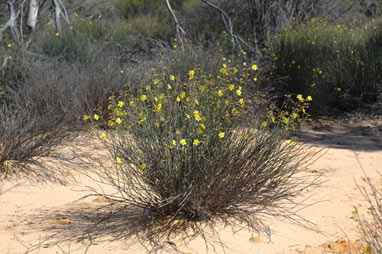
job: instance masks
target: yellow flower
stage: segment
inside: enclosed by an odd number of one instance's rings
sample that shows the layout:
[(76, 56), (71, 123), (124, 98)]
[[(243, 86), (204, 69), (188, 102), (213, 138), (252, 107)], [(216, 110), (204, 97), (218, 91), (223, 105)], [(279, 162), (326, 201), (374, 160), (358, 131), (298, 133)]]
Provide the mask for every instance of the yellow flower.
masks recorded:
[(160, 93), (159, 99), (162, 100), (165, 98), (165, 94), (163, 92), (161, 95)]
[(147, 96), (146, 95), (142, 95), (140, 98), (142, 102), (143, 101), (147, 100)]
[(142, 170), (146, 168), (146, 164), (144, 162), (142, 165), (141, 163), (141, 168)]
[(185, 92), (181, 92), (180, 94), (180, 98), (182, 98), (182, 99), (186, 97), (186, 93)]
[(161, 81), (158, 79), (154, 79), (153, 81), (154, 85), (159, 83)]
[(168, 88), (169, 90), (172, 89), (171, 85), (169, 84), (168, 83)]
[(195, 146), (198, 146), (200, 143), (201, 142), (197, 139), (196, 138), (193, 142), (194, 147)]
[(56, 35), (57, 36), (61, 35), (57, 32)]
[(239, 96), (241, 96), (242, 92), (241, 90), (236, 90), (236, 94)]
[(194, 78), (195, 72), (194, 70), (190, 70), (189, 73), (189, 80), (192, 80)]
[(316, 85), (316, 83), (313, 83), (311, 86), (313, 89)]
[(203, 132), (204, 131), (200, 128), (198, 128), (197, 131), (198, 134), (202, 134)]
[(242, 106), (244, 103), (244, 99), (242, 97), (239, 101), (239, 102)]
[(201, 124), (200, 125), (202, 129), (206, 129), (206, 127), (203, 123)]
[(120, 73), (123, 74), (124, 72), (124, 70), (120, 70)]
[(249, 138), (248, 134), (245, 134), (244, 137), (244, 139), (248, 139)]
[(283, 123), (287, 125), (289, 122), (289, 118), (283, 117), (282, 120)]
[(204, 91), (205, 90), (205, 86), (201, 86), (199, 87), (200, 91)]
[(197, 121), (201, 121), (201, 118), (199, 114), (199, 111), (194, 111), (193, 114), (195, 118)]
[(298, 114), (296, 112), (292, 114), (292, 116), (294, 119), (298, 117)]
[(294, 64), (297, 62), (294, 60), (292, 60), (291, 63)]
[(12, 57), (12, 56), (8, 56), (8, 57), (11, 61)]
[(133, 107), (134, 105), (135, 107), (135, 105), (134, 101), (130, 101), (129, 105)]
[(223, 95), (223, 91), (222, 90), (218, 90), (218, 92), (217, 92), (219, 97), (222, 97)]
[(184, 146), (187, 145), (187, 141), (185, 139), (181, 139), (180, 144)]
[(181, 100), (179, 96), (177, 96), (176, 101), (179, 102), (181, 101), (179, 100)]
[(307, 99), (307, 101), (312, 101), (312, 97), (310, 96), (308, 96)]
[(201, 119), (203, 122), (207, 121), (207, 118), (206, 117), (202, 117)]
[(266, 128), (268, 124), (265, 120), (264, 123), (263, 121), (261, 127), (265, 128), (265, 126)]
[(175, 140), (172, 140), (172, 144), (175, 146), (177, 144)]
[(117, 156), (116, 158), (116, 162), (117, 164), (121, 164), (122, 163), (121, 158)]
[(235, 86), (233, 85), (229, 85), (229, 90), (232, 91), (234, 90)]
[(287, 142), (288, 145), (292, 143), (293, 142), (289, 139)]
[(180, 134), (180, 130), (176, 130), (175, 134), (178, 135)]
[(174, 81), (175, 80), (175, 76), (174, 75), (170, 75), (170, 80)]
[(111, 128), (114, 124), (115, 123), (111, 120), (108, 120), (108, 124)]
[(106, 136), (105, 135), (103, 132), (100, 136), (100, 139), (104, 140)]
[(340, 92), (341, 90), (341, 88), (337, 88), (337, 91)]
[(95, 114), (94, 114), (93, 118), (96, 120), (99, 120), (99, 115)]
[(12, 46), (12, 44), (10, 42), (7, 46), (9, 47), (7, 48), (11, 48)]
[(189, 120), (191, 118), (189, 114), (186, 114), (186, 116)]
[(258, 80), (257, 77), (255, 77), (252, 79), (256, 82)]
[(258, 71), (258, 65), (254, 64), (253, 66), (252, 64), (252, 70), (256, 71), (257, 69)]
[(232, 109), (232, 114), (236, 115), (237, 113), (238, 115), (238, 110), (235, 108)]
[(221, 132), (217, 135), (221, 138), (224, 138), (225, 134), (224, 132)]
[(119, 118), (117, 118), (115, 122), (118, 124), (121, 124), (122, 122), (123, 121)]
[(119, 101), (118, 104), (118, 106), (122, 108), (123, 107), (125, 103), (123, 101)]
[(156, 112), (160, 113), (161, 111), (162, 105), (160, 102), (157, 107)]
[(302, 102), (304, 102), (304, 97), (303, 99), (302, 94), (298, 94), (297, 97), (298, 100)]
[(196, 98), (194, 101), (196, 105), (199, 105), (199, 102)]
[(83, 118), (84, 121), (87, 121), (89, 119), (89, 115), (84, 115)]

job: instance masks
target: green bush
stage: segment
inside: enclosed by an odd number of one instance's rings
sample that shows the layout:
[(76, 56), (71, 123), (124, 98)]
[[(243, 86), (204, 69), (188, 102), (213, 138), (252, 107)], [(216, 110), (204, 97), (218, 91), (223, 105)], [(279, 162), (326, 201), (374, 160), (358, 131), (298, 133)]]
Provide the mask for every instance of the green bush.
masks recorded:
[(105, 22), (102, 23), (101, 21), (96, 19), (80, 18), (74, 18), (76, 19), (72, 19), (72, 22), (73, 28), (81, 34), (84, 34), (89, 36), (94, 39), (99, 40), (105, 39), (108, 29), (107, 23)]
[(339, 112), (355, 110), (377, 102), (377, 94), (380, 90), (381, 76), (380, 72), (381, 60), (380, 54), (381, 46), (379, 42), (381, 28), (376, 20), (366, 24), (361, 24), (356, 21), (349, 23), (337, 24), (331, 23), (324, 19), (312, 19), (311, 23), (292, 27), (276, 37), (270, 44), (270, 49), (275, 65), (274, 74), (279, 77), (285, 77), (283, 86), (275, 87), (275, 94), (297, 94), (310, 95), (314, 98), (311, 108), (312, 112), (321, 114), (335, 111)]
[(21, 82), (25, 81), (25, 77), (30, 73), (30, 62), (32, 57), (20, 51), (23, 49), (11, 40), (3, 39), (3, 41), (0, 41), (0, 97), (10, 88), (17, 86)]
[(64, 27), (62, 34), (56, 32), (52, 27), (46, 29), (37, 43), (37, 47), (42, 50), (42, 53), (47, 55), (52, 58), (62, 58), (69, 61), (78, 61), (87, 64), (94, 62), (97, 58), (100, 59), (101, 57), (103, 47), (102, 43), (95, 41), (87, 34), (79, 32), (68, 27)]

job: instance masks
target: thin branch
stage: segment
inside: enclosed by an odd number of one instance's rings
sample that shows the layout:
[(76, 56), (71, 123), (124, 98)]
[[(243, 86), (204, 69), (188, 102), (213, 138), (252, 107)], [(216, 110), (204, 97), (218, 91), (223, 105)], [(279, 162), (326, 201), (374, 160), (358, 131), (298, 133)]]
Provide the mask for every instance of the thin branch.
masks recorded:
[(176, 16), (169, 2), (169, 0), (165, 0), (167, 7), (174, 20), (177, 34), (177, 38), (180, 44), (181, 44), (182, 52), (184, 49), (184, 43), (182, 37), (184, 38), (186, 34), (184, 30), (181, 25), (180, 25)]
[(233, 32), (233, 27), (232, 22), (230, 17), (226, 12), (216, 5), (206, 0), (201, 0), (202, 2), (211, 7), (220, 13), (222, 20), (226, 28), (232, 39), (232, 43), (234, 48), (236, 47), (240, 47), (238, 48), (241, 49), (241, 43), (247, 47), (251, 52), (255, 52), (255, 50), (238, 35)]
[(13, 2), (12, 0), (7, 0), (7, 3), (9, 11), (9, 19), (6, 24), (5, 24), (3, 28), (0, 28), (0, 38), (2, 38), (2, 35), (4, 31), (8, 28), (12, 31), (15, 26), (17, 15), (18, 17), (18, 14), (16, 15), (14, 7)]

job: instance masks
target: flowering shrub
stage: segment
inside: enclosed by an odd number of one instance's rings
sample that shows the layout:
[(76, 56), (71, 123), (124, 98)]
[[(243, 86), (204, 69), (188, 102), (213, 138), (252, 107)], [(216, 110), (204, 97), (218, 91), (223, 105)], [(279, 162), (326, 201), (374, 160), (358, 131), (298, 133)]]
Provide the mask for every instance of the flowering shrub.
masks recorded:
[[(293, 101), (301, 107), (292, 113), (268, 112), (266, 103), (260, 103), (264, 98), (259, 93), (249, 92), (248, 86), (252, 84), (258, 68), (256, 64), (246, 67), (234, 65), (228, 61), (224, 61), (218, 74), (208, 74), (197, 68), (189, 70), (187, 76), (181, 76), (166, 69), (145, 74), (147, 80), (137, 85), (129, 82), (120, 97), (110, 97), (110, 117), (106, 120), (108, 125), (116, 130), (107, 132), (97, 131), (98, 136), (108, 150), (113, 161), (111, 166), (104, 166), (101, 175), (122, 194), (123, 198), (119, 200), (145, 209), (156, 218), (155, 223), (165, 218), (172, 220), (182, 218), (188, 221), (209, 221), (216, 218), (238, 218), (252, 226), (257, 225), (257, 214), (265, 211), (269, 214), (288, 214), (281, 211), (285, 200), (291, 198), (308, 185), (293, 175), (301, 170), (306, 158), (298, 156), (301, 147), (292, 141), (284, 142), (289, 132), (288, 128), (299, 119), (306, 106), (301, 102), (312, 99), (300, 96)], [(104, 120), (97, 114), (84, 116), (84, 120), (98, 123)], [(169, 232), (174, 233), (174, 227)]]

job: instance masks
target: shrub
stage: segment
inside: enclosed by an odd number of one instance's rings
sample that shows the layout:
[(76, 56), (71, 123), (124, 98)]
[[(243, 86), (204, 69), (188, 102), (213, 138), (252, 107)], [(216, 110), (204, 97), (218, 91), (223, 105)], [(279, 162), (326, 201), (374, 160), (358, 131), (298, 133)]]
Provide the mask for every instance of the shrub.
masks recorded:
[(4, 39), (0, 44), (0, 90), (4, 91), (15, 86), (18, 82), (23, 82), (30, 71), (30, 67), (29, 62), (33, 58), (21, 52), (21, 48), (15, 43), (11, 40)]
[[(358, 187), (364, 198), (368, 203), (369, 207), (369, 211), (371, 215), (371, 220), (366, 219), (359, 214), (357, 208), (355, 208), (355, 212), (357, 220), (361, 230), (363, 240), (367, 243), (366, 253), (379, 253), (382, 249), (382, 206), (381, 202), (382, 198), (382, 194), (381, 190), (372, 183), (368, 177), (365, 177), (365, 181), (368, 186), (367, 188), (361, 188), (359, 185)], [(367, 193), (371, 190), (371, 194)]]
[[(112, 71), (103, 63), (95, 64), (91, 66), (81, 66), (81, 64), (56, 63), (52, 61), (46, 61), (32, 66), (32, 71), (28, 78), (27, 83), (18, 84), (17, 90), (24, 99), (30, 103), (30, 108), (34, 108), (35, 111), (42, 115), (49, 113), (55, 114), (62, 116), (62, 120), (68, 123), (75, 129), (81, 128), (84, 122), (78, 117), (85, 114), (90, 114), (94, 111), (106, 113), (102, 116), (106, 118), (106, 114), (109, 97), (116, 93), (121, 87), (119, 84), (123, 82), (124, 76), (120, 71)], [(117, 68), (113, 63), (109, 65)]]
[[(151, 215), (153, 226), (159, 228), (155, 237), (164, 238), (181, 233), (187, 234), (180, 225), (183, 221), (194, 222), (210, 222), (218, 218), (229, 221), (228, 217), (245, 222), (252, 228), (262, 229), (258, 217), (262, 213), (282, 216), (288, 214), (283, 202), (298, 195), (302, 189), (310, 184), (295, 175), (302, 170), (307, 158), (299, 155), (302, 147), (296, 143), (282, 141), (289, 133), (285, 128), (281, 128), (281, 120), (276, 119), (274, 127), (270, 128), (264, 115), (264, 105), (257, 105), (259, 97), (247, 88), (257, 70), (256, 64), (243, 68), (224, 61), (218, 73), (206, 73), (200, 68), (189, 69), (186, 74), (165, 66), (146, 73), (139, 83), (128, 83), (125, 90), (120, 97), (112, 97), (110, 103), (111, 117), (106, 124), (116, 129), (110, 132), (97, 131), (98, 136), (108, 151), (112, 160), (110, 165), (101, 167), (98, 175), (121, 193), (122, 198), (110, 197), (112, 199), (142, 208)], [(285, 124), (293, 122), (295, 117), (290, 115), (282, 118), (288, 119)], [(96, 113), (91, 120), (96, 123), (102, 120)]]
[[(356, 219), (360, 228), (362, 234), (362, 238), (367, 244), (366, 253), (376, 253), (377, 254), (381, 252), (382, 248), (382, 206), (381, 202), (382, 198), (382, 193), (381, 189), (376, 186), (366, 174), (364, 169), (361, 164), (360, 164), (365, 176), (363, 180), (366, 183), (367, 187), (360, 187), (358, 184), (357, 186), (362, 195), (369, 205), (368, 210), (371, 215), (371, 219), (366, 219), (365, 217), (361, 216), (357, 208), (355, 206), (355, 211)], [(377, 130), (380, 135), (380, 131), (378, 128)], [(382, 137), (379, 135), (380, 139)]]
[[(270, 46), (275, 65), (274, 74), (279, 77), (285, 77), (284, 85), (275, 87), (275, 94), (294, 94), (313, 95), (314, 100), (311, 106), (311, 112), (321, 114), (335, 111), (339, 112), (356, 110), (360, 107), (365, 107), (377, 101), (377, 93), (380, 86), (381, 79), (379, 70), (381, 63), (379, 55), (380, 44), (376, 43), (379, 37), (379, 27), (376, 21), (368, 24), (361, 24), (354, 20), (351, 27), (345, 23), (333, 24), (324, 19), (312, 19), (312, 22), (306, 25), (301, 25), (288, 29), (282, 34), (275, 37)], [(368, 26), (370, 31), (363, 29)]]
[(71, 127), (64, 122), (61, 115), (56, 112), (45, 112), (43, 115), (36, 111), (36, 108), (27, 101), (19, 93), (12, 96), (13, 102), (7, 104), (3, 104), (0, 109), (0, 178), (7, 177), (14, 174), (19, 175), (24, 174), (35, 179), (42, 181), (50, 180), (57, 181), (63, 181), (62, 173), (57, 166), (49, 165), (49, 160), (54, 160), (61, 159), (65, 161), (67, 157), (59, 153), (58, 149), (62, 147), (75, 138)]
[[(76, 62), (77, 61), (87, 64), (93, 63), (102, 58), (102, 51), (103, 47), (102, 43), (94, 40), (87, 34), (66, 27), (63, 30), (62, 34), (60, 34), (53, 29), (53, 27), (45, 29), (37, 43), (37, 47), (45, 54), (51, 58), (62, 58), (68, 61)], [(97, 31), (92, 30), (87, 32), (96, 35)], [(84, 30), (83, 26), (80, 30)]]
[[(86, 114), (90, 114), (95, 111), (105, 113), (102, 117), (107, 119), (107, 110), (109, 98), (118, 91), (118, 85), (123, 82), (124, 76), (118, 71), (112, 71), (103, 64), (95, 64), (91, 66), (83, 66), (73, 63), (59, 63), (51, 60), (41, 61), (36, 60), (27, 62), (29, 70), (25, 75), (24, 79), (19, 81), (2, 94), (0, 121), (0, 169), (1, 175), (7, 175), (18, 169), (30, 175), (41, 176), (43, 180), (49, 177), (58, 177), (59, 171), (50, 170), (42, 164), (42, 158), (46, 161), (61, 156), (65, 159), (59, 163), (71, 162), (67, 157), (57, 153), (59, 149), (67, 145), (78, 135), (80, 131), (88, 128), (79, 116)], [(41, 170), (36, 166), (42, 166)]]

